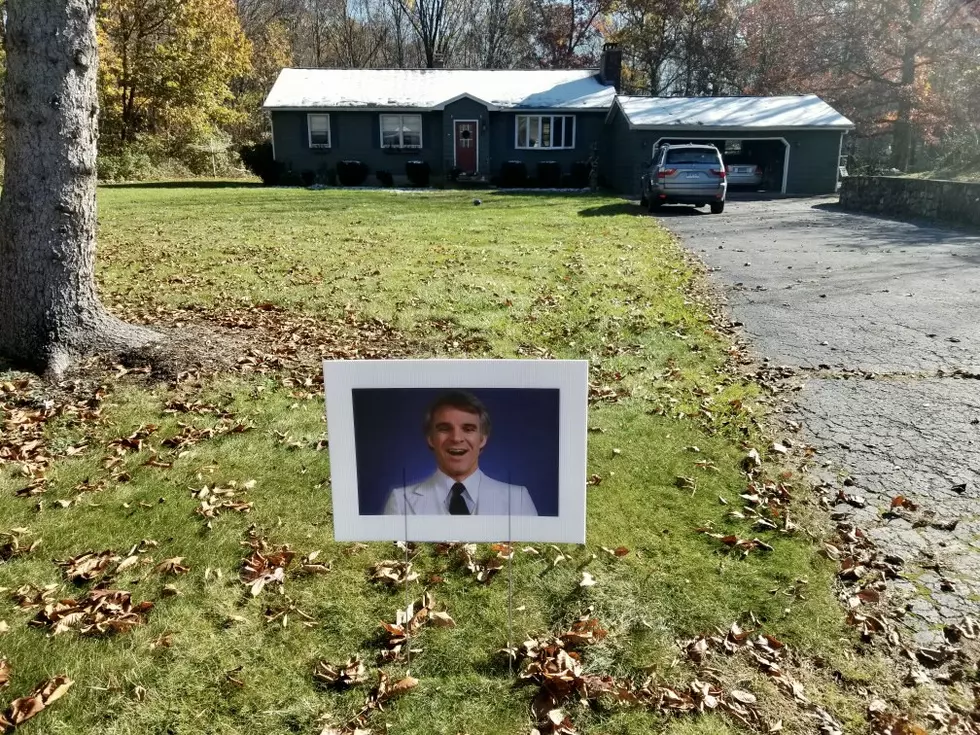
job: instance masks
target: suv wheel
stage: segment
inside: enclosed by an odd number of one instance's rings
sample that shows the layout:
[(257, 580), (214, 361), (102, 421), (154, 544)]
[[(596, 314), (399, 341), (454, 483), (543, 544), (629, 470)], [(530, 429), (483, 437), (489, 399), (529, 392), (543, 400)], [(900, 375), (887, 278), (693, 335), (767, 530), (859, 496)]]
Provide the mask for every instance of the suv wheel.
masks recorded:
[(662, 202), (658, 199), (651, 197), (648, 203), (648, 211), (652, 213), (660, 210), (662, 206)]
[(710, 210), (712, 214), (721, 214), (724, 210), (725, 204), (724, 200), (719, 202), (712, 202), (710, 205)]

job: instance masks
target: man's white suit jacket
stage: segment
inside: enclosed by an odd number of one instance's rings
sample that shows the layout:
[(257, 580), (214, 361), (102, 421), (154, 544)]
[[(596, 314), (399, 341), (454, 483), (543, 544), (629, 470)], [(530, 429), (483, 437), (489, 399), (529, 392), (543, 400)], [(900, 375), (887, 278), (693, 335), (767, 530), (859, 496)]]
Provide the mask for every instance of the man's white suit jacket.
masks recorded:
[[(477, 499), (476, 508), (471, 515), (489, 515), (508, 516), (508, 511), (513, 516), (538, 516), (537, 510), (526, 487), (507, 484), (493, 479), (479, 470), (463, 483), (468, 484), (473, 478), (478, 479)], [(446, 477), (438, 471), (424, 481), (406, 488), (396, 488), (389, 494), (384, 510), (385, 515), (406, 515), (405, 505), (407, 501), (407, 515), (449, 515), (448, 507)]]

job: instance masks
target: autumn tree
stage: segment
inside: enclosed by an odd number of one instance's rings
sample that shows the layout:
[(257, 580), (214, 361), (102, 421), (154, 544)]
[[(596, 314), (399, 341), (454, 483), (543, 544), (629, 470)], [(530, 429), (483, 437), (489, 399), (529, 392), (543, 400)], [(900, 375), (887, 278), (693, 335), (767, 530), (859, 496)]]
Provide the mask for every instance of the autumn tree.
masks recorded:
[(251, 63), (247, 73), (232, 82), (231, 88), (234, 95), (234, 106), (237, 113), (227, 127), (238, 144), (251, 144), (259, 141), (265, 137), (269, 128), (268, 120), (261, 106), (281, 70), (293, 64), (293, 58), (289, 30), (285, 22), (277, 20), (254, 30), (251, 40)]
[(581, 68), (596, 65), (600, 37), (598, 20), (610, 9), (613, 0), (531, 0), (530, 12), (534, 55), (539, 65), (546, 68)]
[(963, 33), (972, 26), (971, 11), (978, 6), (978, 0), (855, 0), (847, 6), (827, 8), (832, 21), (830, 32), (844, 43), (840, 71), (850, 83), (850, 94), (843, 97), (857, 110), (871, 115), (862, 115), (864, 124), (881, 126), (891, 137), (892, 166), (904, 172), (909, 166), (915, 132), (927, 139), (934, 138), (944, 125), (944, 101), (935, 94), (932, 79), (942, 66), (957, 62)]
[(98, 104), (96, 82), (98, 63), (96, 36), (96, 0), (11, 0), (6, 7), (7, 76), (5, 88), (5, 178), (0, 201), (0, 352), (15, 363), (57, 378), (81, 355), (99, 351), (111, 352), (146, 344), (157, 337), (150, 331), (124, 323), (107, 313), (98, 300), (94, 279), (96, 235), (96, 148)]
[(242, 32), (234, 5), (228, 0), (102, 0), (99, 18), (99, 42), (102, 61), (99, 83), (102, 112), (100, 123), (104, 148), (115, 148), (131, 143), (141, 133), (164, 133), (180, 142), (188, 141), (201, 131), (227, 123), (232, 112), (230, 83), (248, 70), (250, 47)]
[(620, 43), (624, 56), (624, 69), (623, 79), (625, 91), (636, 94), (663, 95), (669, 93), (682, 70), (676, 62), (683, 40), (683, 0), (621, 0), (612, 14), (605, 20), (608, 35)]

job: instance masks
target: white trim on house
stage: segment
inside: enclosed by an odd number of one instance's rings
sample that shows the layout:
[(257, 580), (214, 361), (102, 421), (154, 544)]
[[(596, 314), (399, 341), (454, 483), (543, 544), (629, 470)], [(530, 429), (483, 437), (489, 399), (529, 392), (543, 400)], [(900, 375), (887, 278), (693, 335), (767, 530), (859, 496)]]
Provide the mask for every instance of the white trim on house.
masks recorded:
[(501, 108), (493, 103), (489, 102), (469, 93), (463, 93), (446, 100), (431, 108), (434, 111), (444, 110), (448, 106), (456, 102), (464, 99), (468, 99), (484, 106), (490, 111), (499, 111)]
[[(308, 148), (315, 149), (331, 148), (332, 141), (330, 113), (307, 113)], [(313, 129), (312, 118), (326, 118), (326, 143), (313, 143)]]
[(454, 169), (457, 165), (457, 161), (456, 150), (457, 152), (456, 127), (456, 123), (474, 123), (476, 135), (476, 167), (473, 173), (479, 173), (480, 169), (480, 119), (459, 119), (453, 118), (452, 122), (453, 126), (453, 163)]
[[(744, 141), (769, 140), (778, 140), (783, 142), (784, 146), (784, 158), (782, 180), (780, 193), (787, 194), (787, 187), (791, 146), (789, 142), (784, 138), (780, 136), (772, 136), (770, 137), (759, 137), (737, 138)], [(708, 136), (700, 135), (695, 138), (698, 140), (725, 140), (736, 139), (735, 136)], [(654, 152), (661, 141), (675, 139), (677, 136), (664, 136), (655, 141), (652, 148)]]
[[(575, 148), (577, 129), (576, 116), (571, 114), (540, 114), (537, 110), (532, 113), (515, 113), (514, 144), (514, 150), (570, 150)], [(571, 145), (564, 145), (565, 133), (565, 125), (563, 121), (562, 134), (562, 145), (539, 146), (519, 145), (519, 122), (521, 118), (538, 118), (538, 137), (542, 136), (542, 119), (551, 118), (550, 131), (552, 143), (554, 139), (554, 119), (559, 117), (566, 119), (570, 118), (572, 122), (572, 138)], [(530, 140), (530, 127), (528, 123), (528, 140)]]
[[(379, 115), (379, 140), (382, 149), (422, 149), (424, 144), (423, 135), (423, 122), (422, 115), (416, 112), (406, 113), (384, 113)], [(392, 118), (399, 118), (399, 136), (402, 144), (395, 146), (386, 146), (384, 142), (384, 126), (383, 121), (385, 117)], [(402, 120), (408, 117), (418, 118), (419, 128), (419, 145), (405, 145), (404, 140)]]

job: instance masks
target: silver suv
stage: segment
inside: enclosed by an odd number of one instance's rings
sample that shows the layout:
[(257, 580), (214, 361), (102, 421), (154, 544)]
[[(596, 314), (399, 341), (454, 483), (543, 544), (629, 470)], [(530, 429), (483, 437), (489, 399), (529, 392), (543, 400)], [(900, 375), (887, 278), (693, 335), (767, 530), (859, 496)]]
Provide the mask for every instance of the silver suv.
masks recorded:
[(646, 206), (651, 213), (665, 204), (679, 203), (692, 204), (697, 208), (709, 203), (712, 214), (723, 213), (727, 188), (726, 169), (718, 149), (712, 145), (696, 144), (664, 144), (657, 148), (647, 170), (641, 178), (641, 205)]

